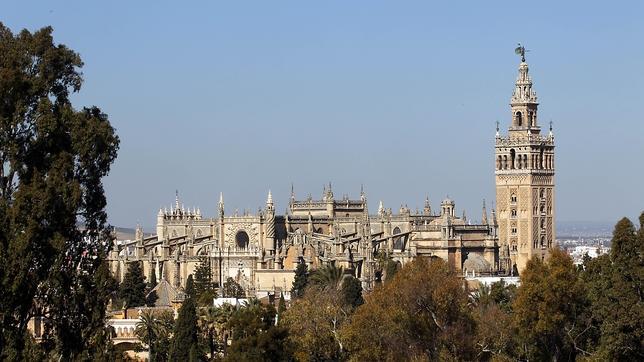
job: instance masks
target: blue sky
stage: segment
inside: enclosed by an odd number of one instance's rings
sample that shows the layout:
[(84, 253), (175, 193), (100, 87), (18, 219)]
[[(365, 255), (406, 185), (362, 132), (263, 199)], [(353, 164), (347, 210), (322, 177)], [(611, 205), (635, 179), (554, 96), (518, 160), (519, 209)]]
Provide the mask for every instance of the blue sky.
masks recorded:
[(206, 215), (213, 216), (220, 191), (225, 195), (227, 211), (249, 209), (255, 211), (263, 204), (270, 187), (280, 213), (285, 210), (292, 181), (298, 197), (320, 196), (323, 184), (332, 181), (335, 194), (357, 197), (363, 183), (372, 209), (381, 200), (396, 211), (403, 204), (420, 209), (427, 194), (435, 208), (447, 194), (474, 219), (480, 219), (481, 199), (494, 200), (493, 151), (495, 120), (505, 128), (510, 122), (509, 103), (519, 59), (512, 51), (519, 41), (531, 50), (527, 56), (540, 104), (541, 126), (554, 121), (557, 146), (557, 216), (560, 221), (584, 220), (613, 222), (623, 216), (636, 217), (644, 208), (644, 70), (644, 27), (642, 2), (531, 2), (327, 1), (131, 2), (49, 1), (4, 1), (0, 5), (0, 20), (14, 31), (53, 25), (55, 39), (80, 53), (84, 61), (84, 88), (73, 98), (76, 106), (98, 105), (108, 114), (122, 141), (119, 156), (106, 182), (110, 223), (121, 226), (154, 226), (157, 209), (173, 202), (176, 188), (187, 206), (199, 206)]

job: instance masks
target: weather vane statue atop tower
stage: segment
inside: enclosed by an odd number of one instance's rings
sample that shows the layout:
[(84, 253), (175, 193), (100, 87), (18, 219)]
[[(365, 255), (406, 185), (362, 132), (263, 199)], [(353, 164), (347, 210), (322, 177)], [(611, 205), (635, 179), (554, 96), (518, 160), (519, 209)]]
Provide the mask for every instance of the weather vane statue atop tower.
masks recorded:
[(518, 47), (514, 50), (516, 54), (521, 56), (521, 61), (524, 62), (525, 62), (525, 53), (529, 51), (530, 50), (526, 50), (524, 46), (521, 45), (521, 43), (518, 43)]

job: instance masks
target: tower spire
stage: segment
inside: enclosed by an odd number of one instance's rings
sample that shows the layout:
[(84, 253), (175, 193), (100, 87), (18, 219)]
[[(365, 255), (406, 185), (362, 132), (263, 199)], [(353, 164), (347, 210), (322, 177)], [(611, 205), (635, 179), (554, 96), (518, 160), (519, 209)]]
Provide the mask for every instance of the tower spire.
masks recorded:
[(483, 200), (482, 213), (482, 223), (483, 225), (487, 225), (488, 223), (488, 219), (485, 199)]
[(220, 196), (218, 204), (219, 217), (222, 218), (223, 218), (224, 214), (224, 203), (223, 192), (220, 192)]

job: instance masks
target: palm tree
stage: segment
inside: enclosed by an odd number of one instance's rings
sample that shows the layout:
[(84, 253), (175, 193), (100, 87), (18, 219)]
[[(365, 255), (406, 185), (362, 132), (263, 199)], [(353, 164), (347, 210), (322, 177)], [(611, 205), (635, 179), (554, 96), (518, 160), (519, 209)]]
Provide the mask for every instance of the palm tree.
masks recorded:
[(210, 307), (201, 309), (198, 321), (199, 329), (203, 334), (208, 343), (209, 348), (210, 352), (210, 359), (214, 359), (217, 351), (217, 339), (220, 316), (222, 312), (220, 308), (214, 307)]
[(156, 360), (159, 352), (157, 347), (164, 344), (164, 341), (168, 340), (170, 332), (172, 329), (173, 319), (172, 314), (167, 312), (157, 313), (150, 309), (141, 311), (140, 320), (136, 325), (135, 333), (138, 338), (146, 344), (148, 345), (149, 353), (149, 360), (152, 361)]
[(479, 283), (478, 289), (474, 293), (470, 294), (470, 300), (473, 305), (482, 307), (486, 307), (494, 301), (491, 295), (491, 290), (490, 286), (483, 283)]
[(322, 289), (334, 289), (339, 290), (342, 284), (344, 277), (344, 272), (342, 267), (338, 268), (333, 264), (329, 264), (324, 267), (316, 270), (311, 274), (310, 280), (312, 284)]

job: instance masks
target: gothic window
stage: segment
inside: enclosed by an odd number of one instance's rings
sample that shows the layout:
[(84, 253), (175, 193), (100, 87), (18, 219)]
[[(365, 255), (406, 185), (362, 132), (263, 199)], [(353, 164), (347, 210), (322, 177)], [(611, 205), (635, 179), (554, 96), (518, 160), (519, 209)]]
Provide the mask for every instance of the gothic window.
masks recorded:
[(545, 219), (541, 219), (541, 224), (540, 222), (541, 226), (541, 229), (545, 229)]
[(528, 123), (530, 126), (534, 126), (533, 119), (533, 112), (529, 112), (528, 115)]
[(507, 155), (504, 155), (503, 158), (503, 169), (507, 169), (508, 168)]
[(544, 189), (540, 189), (540, 198), (543, 199), (545, 198), (545, 191)]
[(248, 234), (244, 231), (240, 231), (236, 234), (235, 238), (236, 246), (241, 249), (246, 249), (248, 246), (249, 242), (249, 238)]
[(516, 115), (516, 124), (518, 127), (522, 127), (522, 116), (521, 112), (517, 112)]
[(517, 201), (517, 197), (515, 193), (513, 193), (512, 192), (511, 197), (510, 199), (511, 203), (516, 203)]
[(527, 155), (524, 154), (523, 157), (523, 162), (524, 168), (529, 168), (528, 163)]
[(540, 209), (541, 214), (545, 214), (545, 207), (546, 206), (542, 205), (541, 204)]
[[(401, 236), (399, 236), (394, 238), (393, 248), (398, 250), (402, 250), (403, 248), (403, 237)], [(393, 235), (396, 235), (401, 233), (401, 229), (399, 227), (395, 227), (393, 230)]]
[(516, 218), (517, 216), (517, 211), (516, 209), (512, 209), (511, 212), (511, 216), (512, 218)]

